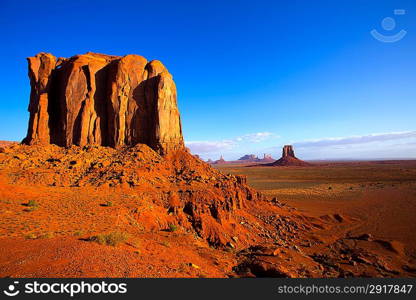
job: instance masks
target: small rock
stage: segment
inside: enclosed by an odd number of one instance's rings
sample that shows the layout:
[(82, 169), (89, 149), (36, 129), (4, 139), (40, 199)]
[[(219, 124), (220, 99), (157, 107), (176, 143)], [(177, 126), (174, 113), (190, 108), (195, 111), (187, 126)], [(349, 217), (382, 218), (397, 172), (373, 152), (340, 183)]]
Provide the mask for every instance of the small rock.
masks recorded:
[(366, 258), (360, 255), (358, 256), (357, 256), (354, 260), (358, 262), (367, 264), (372, 265), (372, 262)]
[(227, 242), (227, 246), (233, 249), (235, 249), (235, 245), (230, 242)]

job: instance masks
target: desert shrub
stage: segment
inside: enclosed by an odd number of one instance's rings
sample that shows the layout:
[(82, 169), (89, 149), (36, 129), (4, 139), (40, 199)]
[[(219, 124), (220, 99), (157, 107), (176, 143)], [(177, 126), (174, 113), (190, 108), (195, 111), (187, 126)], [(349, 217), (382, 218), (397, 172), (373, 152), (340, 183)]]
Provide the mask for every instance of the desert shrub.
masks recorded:
[(174, 224), (170, 224), (169, 226), (169, 230), (170, 232), (174, 232), (177, 231), (178, 227), (175, 225)]
[(162, 245), (166, 247), (170, 247), (170, 243), (166, 241), (162, 241), (161, 244)]
[(74, 236), (82, 236), (83, 235), (83, 231), (82, 230), (78, 230), (74, 232)]
[(28, 208), (24, 209), (24, 211), (29, 212), (31, 212), (37, 209), (39, 205), (35, 200), (31, 200), (29, 201), (27, 202), (29, 203), (23, 204)]
[(111, 201), (107, 201), (103, 204), (101, 204), (101, 206), (108, 207), (112, 207), (113, 206), (113, 202)]
[(26, 206), (31, 207), (38, 207), (39, 205), (35, 200), (32, 200), (28, 201), (28, 202)]
[(124, 242), (128, 240), (129, 236), (126, 232), (111, 232), (109, 233), (96, 235), (88, 239), (91, 241), (96, 242), (101, 245), (116, 246), (120, 243)]
[(39, 238), (48, 239), (55, 237), (53, 236), (55, 235), (51, 232), (48, 232), (40, 236), (39, 237)]
[(139, 238), (135, 237), (131, 238), (130, 238), (128, 242), (129, 245), (133, 247), (138, 249), (139, 247), (140, 249), (141, 244), (141, 240)]
[(34, 234), (34, 233), (30, 233), (26, 235), (25, 238), (28, 239), (37, 239), (38, 238), (37, 235)]

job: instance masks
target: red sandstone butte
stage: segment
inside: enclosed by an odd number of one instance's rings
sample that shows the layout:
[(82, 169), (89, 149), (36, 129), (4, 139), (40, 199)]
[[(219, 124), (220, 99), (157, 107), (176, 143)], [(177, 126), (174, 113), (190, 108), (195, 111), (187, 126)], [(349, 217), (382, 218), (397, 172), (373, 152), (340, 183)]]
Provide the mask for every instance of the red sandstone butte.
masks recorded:
[(68, 58), (57, 58), (51, 54), (43, 52), (28, 58), (29, 75), (31, 86), (29, 110), (30, 116), (27, 135), (23, 142), (27, 144), (54, 144), (67, 147), (71, 145), (97, 145), (115, 147), (127, 145), (145, 144), (162, 154), (175, 150), (184, 148), (180, 117), (177, 105), (176, 87), (171, 75), (162, 63), (156, 60), (148, 62), (144, 57), (137, 55), (115, 56), (99, 54), (90, 52)]
[(309, 166), (310, 164), (302, 160), (298, 159), (295, 155), (292, 145), (285, 145), (283, 148), (282, 153), (282, 157), (274, 162), (267, 165), (274, 166)]

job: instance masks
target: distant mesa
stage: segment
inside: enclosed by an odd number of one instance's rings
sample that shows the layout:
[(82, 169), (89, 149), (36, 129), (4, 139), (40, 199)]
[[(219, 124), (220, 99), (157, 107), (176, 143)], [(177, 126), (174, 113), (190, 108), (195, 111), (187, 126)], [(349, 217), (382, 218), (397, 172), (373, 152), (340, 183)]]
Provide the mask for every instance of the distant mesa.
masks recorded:
[(176, 87), (171, 75), (159, 60), (147, 61), (144, 57), (137, 55), (115, 56), (89, 52), (82, 55), (76, 55), (69, 58), (57, 58), (51, 54), (43, 52), (28, 58), (29, 75), (31, 87), (29, 110), (30, 116), (27, 135), (23, 142), (30, 145), (37, 144), (53, 144), (66, 147), (73, 145), (83, 146), (88, 145), (110, 146), (115, 148), (121, 146), (133, 146), (137, 144), (146, 144), (162, 155), (171, 150), (184, 149), (180, 117), (177, 105)]
[(264, 158), (260, 160), (263, 162), (274, 162), (275, 160), (272, 156), (271, 154), (264, 154), (263, 157)]
[(292, 145), (285, 145), (283, 148), (282, 153), (282, 157), (278, 160), (270, 164), (267, 165), (271, 166), (310, 166), (310, 164), (302, 160), (298, 159), (295, 155)]
[(252, 162), (258, 161), (259, 159), (256, 155), (252, 154), (248, 154), (243, 156), (238, 159), (239, 161)]
[(253, 154), (247, 154), (238, 159), (239, 160), (235, 162), (241, 163), (242, 162), (248, 163), (251, 162), (273, 162), (275, 161), (270, 154), (263, 154), (263, 158), (259, 158), (259, 157)]
[(271, 155), (269, 154), (263, 154), (263, 158), (260, 158), (254, 154), (247, 154), (237, 159), (239, 160), (225, 161), (222, 155), (219, 160), (214, 161), (210, 159), (207, 160), (208, 163), (213, 164), (229, 164), (256, 163), (270, 163), (275, 161)]

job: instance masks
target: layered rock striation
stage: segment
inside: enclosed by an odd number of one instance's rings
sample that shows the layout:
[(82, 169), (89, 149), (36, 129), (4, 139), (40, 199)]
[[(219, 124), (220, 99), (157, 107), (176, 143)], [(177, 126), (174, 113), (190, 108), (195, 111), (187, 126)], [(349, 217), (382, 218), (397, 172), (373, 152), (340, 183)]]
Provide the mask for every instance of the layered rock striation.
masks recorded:
[(177, 105), (176, 87), (171, 75), (161, 62), (156, 60), (148, 62), (144, 57), (136, 55), (114, 56), (92, 53), (88, 53), (67, 58), (57, 58), (47, 53), (40, 53), (28, 59), (31, 88), (29, 109), (30, 117), (27, 135), (23, 142), (27, 144), (53, 144), (66, 147), (73, 145), (83, 146), (88, 145), (97, 145), (115, 147), (145, 144), (162, 154), (175, 150), (184, 148), (180, 117)]
[(293, 146), (291, 145), (285, 145), (283, 148), (282, 153), (282, 157), (294, 157), (295, 159), (294, 149), (293, 151)]

